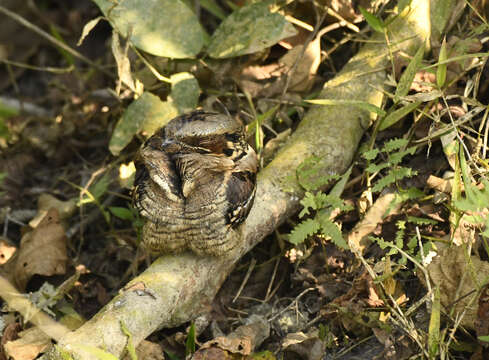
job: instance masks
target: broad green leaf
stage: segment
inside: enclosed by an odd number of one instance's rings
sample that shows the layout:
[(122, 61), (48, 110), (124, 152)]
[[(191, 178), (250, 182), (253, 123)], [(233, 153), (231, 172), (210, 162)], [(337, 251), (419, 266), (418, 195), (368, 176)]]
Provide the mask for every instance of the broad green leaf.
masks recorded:
[(171, 96), (169, 96), (169, 100), (172, 101), (177, 108), (180, 114), (194, 109), (197, 107), (198, 101), (200, 94), (200, 88), (198, 82), (195, 77), (191, 74), (187, 72), (183, 72), (174, 74), (170, 77), (172, 84)]
[(98, 201), (99, 201), (101, 197), (105, 194), (107, 190), (111, 180), (110, 176), (108, 172), (107, 171), (104, 175), (91, 186), (90, 186), (88, 190), (94, 198)]
[(133, 220), (134, 218), (134, 216), (131, 210), (125, 207), (117, 207), (113, 206), (115, 207), (110, 207), (108, 208), (111, 213), (118, 218), (122, 219), (123, 220)]
[(384, 130), (393, 125), (417, 108), (421, 103), (419, 100), (418, 102), (410, 103), (388, 114), (383, 120), (379, 128), (380, 131)]
[(372, 29), (378, 32), (383, 33), (385, 28), (385, 25), (383, 21), (378, 17), (370, 13), (365, 9), (363, 7), (359, 6), (360, 11), (365, 18), (365, 19)]
[(410, 89), (411, 85), (416, 73), (420, 67), (423, 57), (425, 49), (425, 44), (423, 42), (401, 76), (401, 77), (397, 86), (393, 101), (395, 103), (399, 102), (400, 98), (406, 96)]
[(443, 62), (447, 59), (447, 51), (446, 38), (444, 38), (442, 42), (439, 55), (439, 59), (438, 60), (440, 64), (438, 65), (436, 75), (436, 79), (438, 88), (442, 88), (446, 81), (447, 65), (447, 64)]
[(217, 58), (226, 58), (255, 53), (271, 46), (283, 39), (297, 34), (295, 29), (280, 13), (271, 13), (266, 2), (258, 2), (241, 8), (234, 12), (223, 21), (213, 34), (207, 51), (210, 57)]
[(428, 353), (430, 359), (435, 359), (438, 354), (439, 350), (440, 336), (440, 314), (441, 310), (440, 299), (440, 291), (439, 287), (435, 287), (434, 292), (434, 297), (431, 310), (432, 311), (429, 324), (428, 337)]
[(374, 105), (364, 101), (356, 100), (351, 100), (329, 99), (313, 99), (311, 100), (305, 100), (305, 102), (314, 104), (319, 105), (327, 105), (331, 106), (336, 105), (346, 105), (358, 107), (364, 110), (375, 113), (381, 116), (385, 116), (386, 112), (382, 109)]
[(131, 42), (137, 47), (153, 55), (174, 58), (192, 58), (199, 53), (204, 43), (204, 34), (201, 26), (195, 14), (181, 0), (120, 0), (116, 1), (106, 0), (93, 0), (99, 7), (110, 22), (122, 36), (129, 37)]
[(164, 125), (173, 118), (178, 115), (178, 109), (173, 103), (161, 101), (158, 97), (148, 92), (144, 92), (139, 98), (130, 104), (116, 125), (109, 144), (109, 149), (113, 155), (118, 155), (123, 148), (129, 144), (135, 134), (143, 130), (149, 135), (152, 135), (156, 130)]
[(446, 25), (451, 17), (453, 16), (453, 10), (455, 6), (455, 0), (433, 0), (430, 7), (430, 12), (431, 26), (434, 38), (440, 38), (440, 35), (444, 33)]

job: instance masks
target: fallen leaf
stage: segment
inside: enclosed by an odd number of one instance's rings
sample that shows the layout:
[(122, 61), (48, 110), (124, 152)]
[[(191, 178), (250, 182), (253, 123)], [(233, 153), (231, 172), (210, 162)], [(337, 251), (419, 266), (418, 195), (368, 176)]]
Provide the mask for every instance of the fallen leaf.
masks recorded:
[(203, 344), (197, 352), (192, 357), (193, 360), (213, 359), (222, 359), (230, 356), (230, 354), (250, 355), (254, 349), (260, 345), (269, 335), (270, 331), (270, 327), (267, 320), (260, 316), (256, 315), (251, 315), (247, 320), (247, 324), (239, 327), (233, 332), (227, 336), (221, 336), (214, 339)]
[(34, 359), (51, 344), (51, 339), (42, 331), (38, 327), (34, 327), (19, 333), (19, 339), (7, 342), (4, 347), (6, 352), (9, 357), (15, 360), (30, 360)]
[(208, 49), (209, 56), (216, 58), (226, 58), (255, 53), (271, 46), (283, 39), (297, 34), (294, 26), (285, 20), (284, 16), (276, 12), (271, 12), (265, 2), (260, 2), (245, 6), (235, 11), (223, 21), (213, 34)]
[(204, 34), (201, 26), (196, 16), (191, 9), (180, 0), (120, 0), (115, 2), (108, 0), (95, 0), (95, 2), (122, 37), (130, 36), (130, 41), (139, 48), (153, 55), (174, 58), (192, 58), (200, 51), (204, 43)]
[(36, 228), (51, 208), (57, 209), (60, 220), (64, 220), (70, 218), (74, 213), (76, 209), (76, 201), (72, 200), (62, 201), (49, 194), (41, 194), (38, 199), (38, 211), (36, 215), (29, 223), (32, 228)]
[(65, 229), (61, 226), (57, 209), (51, 208), (46, 215), (36, 228), (26, 234), (22, 237), (14, 272), (17, 285), (19, 289), (24, 289), (31, 277), (35, 274), (46, 276), (64, 274), (66, 270), (67, 255)]
[(7, 239), (0, 237), (0, 265), (2, 265), (6, 263), (12, 256), (15, 252), (16, 251), (16, 247), (12, 245), (11, 244)]
[[(463, 315), (461, 319), (461, 325), (474, 330), (475, 321), (478, 317), (477, 312), (477, 302), (472, 300), (478, 294), (477, 290), (481, 284), (485, 283), (489, 269), (489, 263), (481, 260), (476, 256), (466, 257), (466, 246), (453, 246), (439, 251), (437, 255), (427, 267), (428, 274), (433, 287), (438, 286), (440, 289), (440, 301), (446, 313), (450, 313), (453, 309), (452, 317), (456, 318)], [(418, 277), (423, 284), (425, 284), (425, 280), (422, 272), (418, 272)], [(454, 294), (458, 294), (457, 299)]]
[(286, 359), (291, 358), (295, 358), (295, 356), (299, 355), (301, 359), (312, 360), (319, 360), (324, 358), (325, 354), (325, 344), (319, 339), (318, 335), (314, 333), (310, 334), (305, 334), (302, 332), (295, 333), (289, 333), (282, 342), (281, 346), (283, 350)]

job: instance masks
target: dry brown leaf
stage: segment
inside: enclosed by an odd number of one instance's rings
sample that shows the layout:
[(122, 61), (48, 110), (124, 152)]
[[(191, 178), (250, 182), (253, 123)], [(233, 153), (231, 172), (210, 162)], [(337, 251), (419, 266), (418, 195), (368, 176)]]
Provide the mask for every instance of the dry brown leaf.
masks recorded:
[(279, 64), (283, 65), (284, 69), (293, 69), (290, 75), (289, 91), (308, 92), (313, 85), (315, 76), (321, 61), (321, 56), (320, 37), (318, 37), (310, 42), (304, 51), (304, 45), (298, 45), (292, 49), (279, 60)]
[(237, 80), (243, 90), (248, 93), (253, 97), (270, 97), (282, 93), (284, 87), (287, 81), (287, 76), (290, 76), (288, 87), (289, 91), (302, 92), (306, 92), (310, 90), (314, 82), (315, 76), (321, 61), (320, 36), (307, 44), (305, 51), (303, 43), (295, 46), (276, 63), (261, 66), (257, 65), (251, 65), (244, 68), (238, 76)]
[[(452, 317), (455, 318), (465, 312), (464, 316), (460, 324), (473, 330), (477, 315), (478, 304), (475, 298), (477, 295), (477, 289), (484, 284), (489, 273), (489, 263), (481, 260), (475, 256), (466, 257), (466, 246), (451, 246), (453, 247), (442, 249), (427, 267), (428, 274), (432, 283), (432, 287), (437, 286), (440, 288), (440, 300), (447, 313), (453, 309)], [(424, 277), (420, 271), (418, 277), (424, 285), (425, 283)]]
[(10, 243), (7, 239), (0, 237), (0, 265), (2, 265), (8, 261), (16, 251), (16, 247), (10, 244)]
[(59, 217), (62, 220), (67, 219), (72, 216), (76, 209), (76, 203), (74, 200), (62, 201), (49, 194), (41, 194), (38, 199), (38, 211), (36, 215), (29, 223), (32, 228), (36, 228), (41, 221), (45, 216), (50, 209), (54, 208), (58, 211)]
[(34, 327), (17, 334), (21, 337), (16, 340), (7, 342), (4, 347), (8, 357), (17, 360), (29, 360), (34, 359), (51, 344), (51, 339), (42, 331), (38, 327)]
[(282, 343), (282, 347), (284, 351), (285, 358), (295, 358), (294, 355), (296, 356), (299, 355), (301, 359), (310, 360), (319, 360), (324, 358), (325, 352), (325, 345), (319, 338), (316, 333), (310, 334), (305, 334), (302, 332), (295, 333), (289, 333), (285, 338)]
[[(379, 197), (368, 211), (366, 215), (354, 228), (350, 233), (347, 240), (349, 245), (353, 252), (358, 253), (362, 253), (370, 245), (370, 240), (366, 237), (376, 229), (377, 225), (381, 223), (385, 216), (395, 214), (400, 208), (400, 204), (392, 205), (396, 195), (390, 192), (384, 194)], [(387, 212), (390, 210), (389, 215)]]
[[(7, 360), (7, 355), (5, 354), (5, 350), (4, 346), (7, 342), (12, 341), (16, 339), (18, 339), (18, 334), (21, 330), (21, 325), (17, 322), (11, 322), (6, 325), (2, 332), (3, 333), (1, 338), (0, 339), (0, 360)], [(5, 319), (5, 317), (2, 318)]]
[(22, 237), (14, 272), (17, 285), (19, 289), (24, 289), (30, 278), (35, 274), (46, 276), (64, 274), (66, 270), (67, 255), (65, 231), (60, 222), (57, 209), (50, 209), (46, 215), (35, 229), (27, 233)]
[(227, 336), (218, 337), (203, 344), (199, 350), (192, 357), (193, 360), (213, 359), (222, 359), (230, 356), (230, 354), (249, 355), (257, 347), (269, 336), (270, 328), (267, 320), (260, 316), (256, 315), (251, 315), (248, 319), (248, 324), (240, 326), (233, 332)]

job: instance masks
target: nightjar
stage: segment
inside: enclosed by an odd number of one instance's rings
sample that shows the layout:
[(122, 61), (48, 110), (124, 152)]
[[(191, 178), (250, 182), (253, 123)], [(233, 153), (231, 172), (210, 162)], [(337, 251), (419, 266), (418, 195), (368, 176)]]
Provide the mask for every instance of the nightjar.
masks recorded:
[(135, 187), (133, 191), (133, 201), (135, 206), (145, 220), (143, 231), (143, 244), (151, 251), (159, 253), (175, 253), (189, 249), (198, 254), (224, 255), (237, 246), (236, 240), (240, 237), (229, 235), (248, 215), (254, 199), (258, 164), (255, 152), (246, 142), (243, 128), (238, 121), (227, 115), (202, 111), (194, 111), (175, 118), (146, 141), (141, 148), (135, 161), (136, 168)]

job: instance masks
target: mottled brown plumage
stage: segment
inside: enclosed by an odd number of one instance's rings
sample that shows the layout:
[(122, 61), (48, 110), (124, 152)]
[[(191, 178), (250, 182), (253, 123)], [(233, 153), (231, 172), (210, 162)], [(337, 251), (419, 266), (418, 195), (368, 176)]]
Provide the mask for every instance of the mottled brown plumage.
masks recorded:
[(198, 254), (224, 255), (237, 246), (236, 241), (239, 237), (230, 235), (248, 214), (254, 199), (257, 162), (255, 151), (245, 142), (242, 125), (230, 116), (202, 111), (196, 111), (175, 118), (146, 141), (139, 152), (136, 161), (136, 175), (133, 199), (135, 206), (146, 220), (143, 230), (143, 242), (146, 247), (157, 253), (174, 253), (189, 249)]

